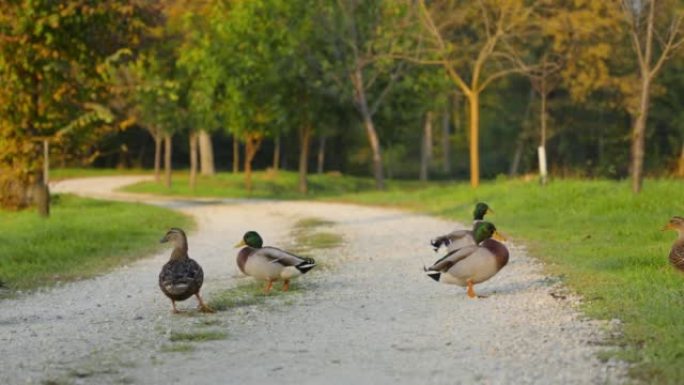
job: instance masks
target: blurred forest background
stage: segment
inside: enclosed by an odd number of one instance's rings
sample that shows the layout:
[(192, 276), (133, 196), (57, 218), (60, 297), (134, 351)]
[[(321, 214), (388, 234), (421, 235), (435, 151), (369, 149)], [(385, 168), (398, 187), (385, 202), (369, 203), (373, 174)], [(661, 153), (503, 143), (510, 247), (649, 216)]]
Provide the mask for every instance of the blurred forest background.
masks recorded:
[(481, 178), (538, 174), (540, 147), (544, 150), (551, 177), (631, 178), (633, 191), (639, 192), (643, 177), (684, 176), (684, 120), (680, 102), (684, 97), (684, 56), (679, 48), (682, 42), (681, 1), (671, 0), (416, 0), (307, 0), (174, 0), (154, 1), (132, 0), (7, 0), (0, 2), (0, 186), (2, 207), (25, 208), (44, 188), (47, 158), (53, 167), (84, 166), (127, 168), (154, 168), (159, 182), (171, 185), (171, 168), (189, 169), (191, 185), (199, 174), (210, 175), (220, 170), (244, 173), (245, 188), (250, 189), (252, 169), (299, 170), (299, 192), (307, 192), (307, 174), (332, 172), (373, 177), (378, 189), (389, 179), (467, 179), (475, 187)]

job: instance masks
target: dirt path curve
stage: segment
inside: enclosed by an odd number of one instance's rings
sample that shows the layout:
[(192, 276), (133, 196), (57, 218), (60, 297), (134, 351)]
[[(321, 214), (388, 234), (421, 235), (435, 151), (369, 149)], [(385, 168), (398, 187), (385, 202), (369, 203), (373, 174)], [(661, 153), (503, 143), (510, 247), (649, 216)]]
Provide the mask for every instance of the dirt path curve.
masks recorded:
[[(344, 236), (346, 245), (313, 255), (335, 267), (315, 270), (301, 279), (303, 291), (270, 299), (264, 304), (239, 307), (212, 315), (170, 315), (170, 304), (157, 287), (157, 272), (168, 257), (168, 250), (103, 276), (0, 302), (0, 384), (42, 383), (47, 384), (439, 384), (601, 384), (622, 382), (622, 366), (613, 362), (601, 363), (595, 358), (605, 325), (585, 320), (574, 308), (571, 300), (557, 300), (549, 294), (560, 289), (555, 280), (542, 275), (539, 263), (527, 256), (524, 249), (511, 244), (511, 262), (498, 276), (478, 287), (480, 294), (492, 294), (488, 299), (469, 300), (461, 288), (437, 284), (421, 273), (421, 253), (428, 262), (436, 257), (427, 246), (427, 240), (454, 227), (454, 223), (401, 211), (331, 203), (258, 201), (184, 201), (114, 193), (116, 187), (136, 181), (140, 177), (110, 177), (63, 181), (52, 190), (110, 199), (136, 200), (172, 207), (197, 218), (198, 230), (189, 235), (190, 255), (202, 264), (206, 274), (204, 297), (246, 281), (237, 274), (232, 246), (247, 229), (258, 229), (269, 245), (289, 244), (289, 228), (298, 218), (317, 217), (336, 221), (328, 230)], [(189, 330), (218, 330), (226, 333), (225, 339), (176, 345), (175, 352), (168, 352), (170, 333)], [(195, 307), (195, 302), (181, 302), (181, 308)]]

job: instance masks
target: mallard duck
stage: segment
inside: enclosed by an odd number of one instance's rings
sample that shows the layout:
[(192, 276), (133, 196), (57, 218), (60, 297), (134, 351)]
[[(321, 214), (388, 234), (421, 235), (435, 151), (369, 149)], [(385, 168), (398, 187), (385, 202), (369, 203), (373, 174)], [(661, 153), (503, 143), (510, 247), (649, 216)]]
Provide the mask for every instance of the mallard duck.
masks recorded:
[(203, 301), (199, 292), (203, 282), (203, 270), (199, 264), (188, 256), (188, 247), (187, 238), (183, 230), (179, 228), (171, 228), (160, 241), (160, 243), (171, 242), (174, 247), (169, 260), (163, 267), (159, 275), (159, 285), (163, 293), (172, 300), (173, 313), (178, 313), (175, 302), (186, 300), (192, 296), (196, 296), (199, 302), (199, 310), (203, 312), (212, 312), (212, 309), (207, 306)]
[(282, 291), (288, 291), (290, 279), (300, 275), (304, 274), (316, 266), (315, 262), (312, 258), (301, 257), (274, 247), (263, 247), (263, 241), (260, 235), (254, 231), (249, 231), (244, 234), (242, 241), (238, 243), (235, 247), (247, 246), (240, 250), (237, 256), (237, 264), (240, 270), (246, 275), (259, 279), (268, 281), (263, 292), (269, 293), (273, 285), (273, 281), (283, 280)]
[(684, 271), (684, 217), (677, 216), (673, 216), (665, 226), (662, 231), (670, 229), (674, 230), (678, 232), (678, 237), (672, 246), (671, 250), (669, 254), (669, 260), (672, 265), (680, 271)]
[(431, 244), (437, 252), (442, 245), (446, 246), (448, 252), (456, 250), (465, 246), (476, 245), (475, 238), (474, 240), (473, 232), (478, 223), (482, 222), (486, 214), (494, 213), (492, 209), (484, 202), (478, 202), (475, 207), (473, 214), (473, 225), (472, 229), (459, 229), (447, 234), (435, 238), (431, 240)]
[(468, 296), (472, 298), (476, 296), (473, 285), (486, 281), (495, 275), (508, 263), (509, 253), (506, 247), (492, 238), (501, 238), (493, 224), (482, 220), (476, 226), (474, 231), (476, 245), (466, 246), (457, 250), (450, 252), (426, 269), (427, 274), (436, 281), (466, 287)]

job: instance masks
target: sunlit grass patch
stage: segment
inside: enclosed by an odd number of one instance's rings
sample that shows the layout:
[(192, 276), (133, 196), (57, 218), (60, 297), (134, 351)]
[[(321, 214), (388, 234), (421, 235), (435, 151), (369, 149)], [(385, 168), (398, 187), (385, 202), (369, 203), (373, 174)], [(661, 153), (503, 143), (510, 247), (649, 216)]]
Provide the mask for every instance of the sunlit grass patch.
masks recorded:
[(169, 337), (169, 341), (174, 342), (198, 342), (218, 340), (222, 340), (227, 338), (228, 334), (224, 332), (211, 330), (193, 330), (195, 331), (184, 332), (176, 331), (172, 331)]
[(183, 227), (190, 230), (194, 225), (192, 219), (180, 213), (167, 209), (143, 204), (102, 201), (67, 195), (54, 195), (50, 219), (39, 218), (33, 210), (18, 212), (0, 211), (0, 281), (9, 291), (29, 289), (92, 276), (145, 256), (160, 247), (158, 240), (170, 227)]
[(285, 294), (298, 292), (300, 290), (296, 280), (290, 281), (289, 292), (282, 292), (281, 289), (282, 282), (275, 282), (272, 289), (269, 294), (264, 294), (263, 289), (266, 285), (265, 281), (250, 279), (250, 282), (213, 294), (208, 305), (217, 311), (224, 311), (236, 308), (257, 305), (265, 302), (268, 298), (277, 297)]
[(161, 345), (160, 351), (166, 353), (173, 353), (177, 352), (182, 353), (187, 353), (191, 352), (195, 350), (195, 346), (191, 344), (187, 343), (177, 342), (178, 343), (167, 344)]
[(305, 230), (323, 226), (330, 226), (334, 224), (334, 222), (320, 218), (314, 217), (308, 217), (297, 220), (293, 227), (297, 230)]
[[(161, 184), (152, 181), (138, 183), (124, 188), (123, 191), (175, 196), (187, 196), (237, 198), (294, 199), (311, 199), (321, 197), (327, 197), (374, 190), (376, 185), (371, 178), (357, 177), (334, 172), (322, 174), (311, 174), (308, 178), (308, 194), (302, 194), (298, 192), (298, 173), (284, 170), (276, 171), (255, 171), (252, 178), (253, 188), (251, 192), (246, 191), (244, 187), (244, 174), (240, 173), (236, 174), (224, 172), (218, 173), (214, 176), (198, 176), (196, 186), (194, 190), (189, 187), (187, 170), (173, 173), (173, 183), (170, 189)], [(399, 182), (387, 181), (389, 186), (401, 185), (407, 189), (420, 184), (412, 181), (406, 182)]]
[(340, 234), (328, 232), (317, 232), (309, 234), (304, 234), (297, 238), (297, 242), (303, 247), (310, 249), (328, 249), (337, 247), (343, 242), (343, 238)]

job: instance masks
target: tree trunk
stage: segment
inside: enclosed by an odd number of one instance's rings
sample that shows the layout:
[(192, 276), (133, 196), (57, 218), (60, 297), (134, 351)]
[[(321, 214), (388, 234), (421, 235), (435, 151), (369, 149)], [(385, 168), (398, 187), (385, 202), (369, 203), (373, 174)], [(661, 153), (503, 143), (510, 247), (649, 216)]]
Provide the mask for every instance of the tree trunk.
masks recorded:
[(214, 175), (215, 173), (214, 157), (212, 139), (210, 134), (205, 130), (200, 130), (198, 139), (199, 149), (200, 169), (201, 175), (210, 176)]
[(443, 160), (442, 169), (445, 174), (448, 175), (451, 173), (451, 154), (450, 131), (449, 114), (449, 110), (448, 105), (444, 111), (442, 117), (442, 154)]
[(306, 194), (308, 191), (307, 175), (308, 173), (308, 162), (309, 154), (310, 140), (312, 129), (310, 124), (307, 123), (299, 127), (300, 150), (299, 163), (299, 178), (298, 191), (302, 194)]
[(641, 81), (640, 99), (639, 108), (636, 116), (632, 133), (631, 158), (632, 159), (631, 166), (632, 192), (637, 193), (641, 191), (643, 180), (643, 168), (645, 140), (645, 130), (649, 107), (650, 87), (650, 80), (647, 75), (643, 75)]
[(245, 146), (244, 168), (245, 176), (245, 187), (247, 191), (251, 193), (253, 188), (252, 179), (252, 162), (261, 144), (263, 137), (261, 134), (256, 134), (250, 133), (246, 135)]
[(540, 183), (545, 186), (547, 182), (547, 171), (546, 148), (545, 149), (547, 134), (547, 114), (546, 116), (547, 103), (546, 78), (542, 78), (541, 82), (540, 93), (541, 103), (540, 110), (540, 138), (539, 161)]
[(154, 167), (155, 178), (155, 182), (159, 183), (161, 178), (160, 174), (161, 164), (162, 141), (162, 137), (160, 133), (154, 135), (155, 146)]
[(274, 171), (278, 171), (280, 166), (280, 160), (281, 154), (280, 156), (281, 148), (281, 136), (277, 135), (274, 141), (273, 163), (273, 167), (272, 167)]
[(198, 146), (200, 146), (200, 135), (196, 131), (191, 131), (189, 135), (189, 140), (190, 170), (189, 185), (191, 190), (194, 191), (196, 187), (197, 172), (198, 166)]
[(421, 144), (421, 161), (419, 177), (420, 181), (427, 181), (428, 179), (429, 164), (432, 156), (432, 112), (428, 111), (426, 114), (423, 129)]
[(239, 141), (236, 135), (234, 133), (233, 138), (233, 155), (232, 168), (232, 172), (235, 174), (239, 172), (239, 164), (240, 154)]
[(165, 133), (164, 136), (164, 164), (165, 178), (164, 183), (167, 188), (171, 187), (172, 180), (171, 176), (172, 168), (171, 162), (172, 148), (172, 138), (171, 134)]
[(529, 100), (525, 110), (522, 122), (522, 127), (519, 133), (517, 138), (516, 149), (514, 153), (514, 156), (509, 169), (509, 176), (516, 176), (519, 172), (520, 164), (524, 150), (527, 136), (526, 128), (528, 124), (528, 120), (530, 116), (535, 95), (535, 90), (532, 88), (530, 88), (529, 96)]
[(518, 136), (516, 147), (511, 165), (509, 169), (509, 176), (512, 177), (518, 175), (520, 163), (524, 149), (525, 142), (524, 138), (525, 134), (522, 130)]
[(470, 179), (471, 185), (474, 189), (479, 186), (480, 173), (479, 166), (479, 93), (473, 90), (468, 96), (469, 110), (470, 114), (469, 119), (470, 147)]
[(684, 144), (683, 142), (678, 163), (678, 166), (676, 175), (679, 177), (684, 177)]
[(325, 154), (326, 137), (323, 135), (319, 137), (319, 142), (317, 158), (317, 172), (318, 174), (322, 174), (324, 172)]
[(371, 113), (367, 102), (361, 69), (357, 67), (351, 77), (355, 92), (355, 97), (356, 105), (362, 118), (372, 152), (372, 164), (374, 179), (375, 179), (376, 189), (384, 189), (384, 180), (381, 148), (376, 130), (373, 122)]
[(49, 171), (50, 167), (49, 150), (49, 142), (46, 138), (43, 141), (43, 170), (42, 181), (45, 186), (49, 186)]
[(46, 218), (48, 218), (50, 214), (50, 199), (49, 186), (39, 179), (35, 185), (33, 194), (34, 196), (34, 201), (36, 205), (39, 216)]

